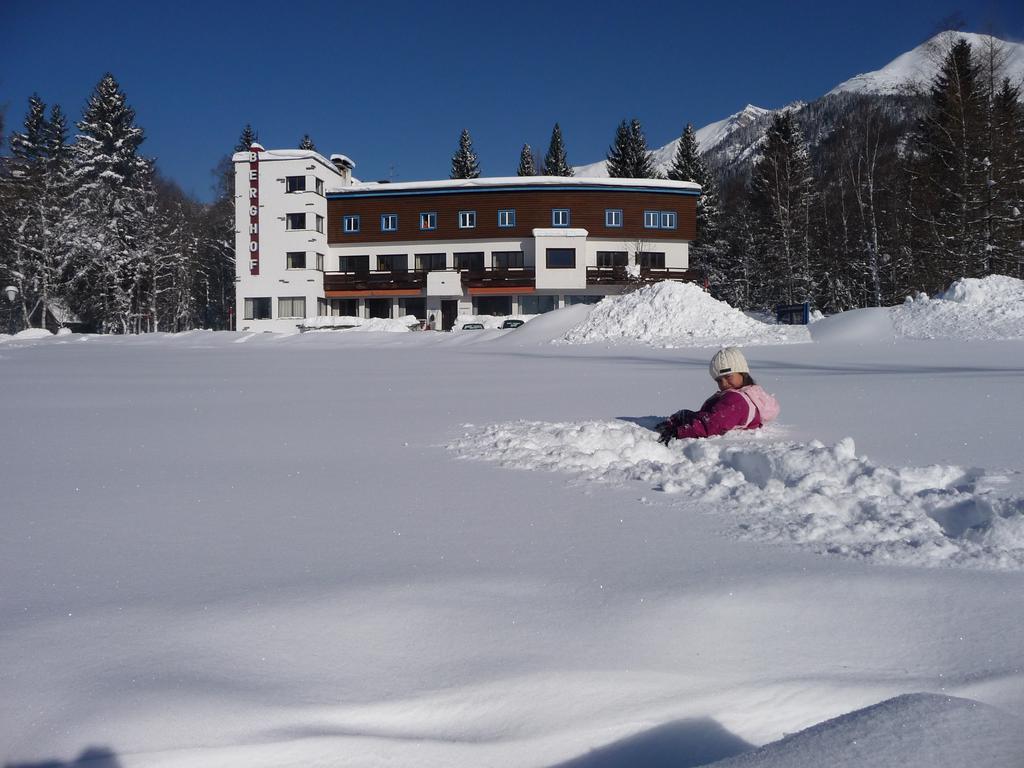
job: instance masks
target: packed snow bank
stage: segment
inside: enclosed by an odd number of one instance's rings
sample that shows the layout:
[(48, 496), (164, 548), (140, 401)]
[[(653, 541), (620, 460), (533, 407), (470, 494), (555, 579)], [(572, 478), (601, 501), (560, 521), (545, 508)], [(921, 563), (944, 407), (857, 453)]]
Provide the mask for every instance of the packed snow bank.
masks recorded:
[(322, 316), (308, 319), (304, 325), (305, 329), (315, 330), (404, 332), (419, 327), (419, 320), (410, 314), (399, 318), (363, 318), (352, 316)]
[(819, 724), (756, 750), (715, 763), (715, 768), (817, 768), (826, 763), (832, 768), (862, 768), (866, 766), (900, 766), (904, 768), (934, 768), (938, 766), (982, 768), (1020, 768), (1024, 763), (1024, 720), (998, 709), (973, 700), (932, 694), (919, 693), (900, 696)]
[(890, 343), (894, 341), (896, 335), (890, 310), (886, 308), (864, 308), (840, 313), (813, 323), (809, 326), (810, 335), (815, 342), (824, 343), (842, 343), (865, 344)]
[(0, 341), (19, 340), (34, 340), (47, 338), (51, 338), (55, 335), (48, 330), (43, 328), (27, 328), (12, 335), (6, 334), (0, 334)]
[(921, 294), (913, 298), (908, 297), (904, 305), (892, 308), (893, 321), (898, 333), (904, 337), (928, 339), (932, 338), (978, 340), (995, 340), (1024, 338), (1024, 281), (1007, 276), (994, 275), (983, 278), (964, 278), (953, 283), (945, 292), (934, 298)]
[(1024, 569), (1024, 496), (997, 492), (1007, 478), (952, 466), (886, 467), (856, 455), (853, 440), (847, 437), (831, 447), (815, 441), (806, 444), (770, 440), (770, 430), (702, 440), (681, 440), (666, 447), (658, 443), (652, 431), (630, 422), (545, 423), (520, 421), (478, 428), (470, 425), (462, 438), (448, 446), (462, 457), (495, 461), (511, 467), (580, 473), (587, 479), (616, 482), (641, 481), (669, 493), (681, 493), (732, 514), (731, 528), (742, 537), (794, 543), (817, 551), (875, 562), (929, 566), (952, 565), (1011, 570)]
[(715, 299), (694, 284), (666, 281), (643, 287), (632, 293), (606, 298), (596, 305), (585, 321), (565, 334), (562, 340), (567, 343), (580, 344), (594, 342), (636, 341), (669, 348), (677, 346), (718, 346), (804, 342), (809, 340), (807, 329), (802, 326), (768, 325), (750, 317), (726, 303)]

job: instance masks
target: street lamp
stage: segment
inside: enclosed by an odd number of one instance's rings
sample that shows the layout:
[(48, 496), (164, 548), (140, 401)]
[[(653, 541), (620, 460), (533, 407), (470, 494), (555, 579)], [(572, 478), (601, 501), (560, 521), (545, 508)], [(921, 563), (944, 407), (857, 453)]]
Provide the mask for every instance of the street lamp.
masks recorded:
[(3, 290), (10, 304), (9, 323), (9, 334), (13, 336), (15, 332), (15, 313), (14, 304), (19, 292), (17, 287), (10, 285)]

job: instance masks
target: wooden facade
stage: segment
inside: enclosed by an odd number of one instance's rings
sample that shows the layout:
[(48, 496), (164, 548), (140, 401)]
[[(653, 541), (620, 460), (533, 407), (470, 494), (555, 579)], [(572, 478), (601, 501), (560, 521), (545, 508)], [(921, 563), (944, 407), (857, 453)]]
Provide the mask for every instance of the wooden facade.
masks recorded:
[[(382, 190), (332, 193), (328, 196), (327, 240), (330, 245), (343, 246), (348, 243), (427, 242), (435, 241), (451, 243), (460, 240), (528, 239), (535, 228), (551, 228), (553, 209), (568, 209), (570, 213), (568, 227), (586, 229), (591, 239), (614, 239), (626, 242), (655, 241), (692, 241), (696, 239), (696, 195), (675, 190), (655, 191), (625, 187), (575, 188), (570, 185), (554, 189), (541, 186), (512, 190), (502, 187), (389, 192), (383, 184)], [(644, 227), (644, 211), (675, 212), (677, 226), (673, 229)], [(609, 209), (622, 211), (622, 227), (606, 227), (605, 211)], [(385, 214), (397, 214), (397, 231), (381, 232), (381, 217)], [(510, 227), (498, 227), (498, 217), (501, 210), (515, 210), (515, 225)], [(462, 211), (476, 211), (476, 227), (459, 228), (459, 216)], [(360, 231), (348, 234), (342, 230), (345, 216), (360, 216)], [(420, 213), (436, 213), (436, 229), (420, 230)]]

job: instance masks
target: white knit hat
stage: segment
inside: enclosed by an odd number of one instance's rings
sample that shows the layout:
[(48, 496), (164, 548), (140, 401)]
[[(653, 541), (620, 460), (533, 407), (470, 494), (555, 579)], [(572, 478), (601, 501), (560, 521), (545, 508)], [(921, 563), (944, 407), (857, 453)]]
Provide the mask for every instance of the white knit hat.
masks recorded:
[(749, 366), (744, 356), (739, 348), (735, 347), (728, 347), (722, 349), (713, 356), (709, 368), (711, 377), (716, 380), (722, 376), (734, 373), (749, 373)]

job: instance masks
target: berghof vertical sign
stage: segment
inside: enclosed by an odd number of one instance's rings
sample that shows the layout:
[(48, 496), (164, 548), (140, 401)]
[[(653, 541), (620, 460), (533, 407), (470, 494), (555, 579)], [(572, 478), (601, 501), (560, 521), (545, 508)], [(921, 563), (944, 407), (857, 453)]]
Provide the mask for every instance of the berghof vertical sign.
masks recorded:
[(254, 144), (249, 154), (249, 227), (250, 241), (249, 245), (250, 259), (250, 274), (254, 276), (259, 275), (260, 262), (259, 241), (259, 152), (262, 148)]

